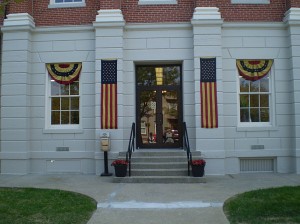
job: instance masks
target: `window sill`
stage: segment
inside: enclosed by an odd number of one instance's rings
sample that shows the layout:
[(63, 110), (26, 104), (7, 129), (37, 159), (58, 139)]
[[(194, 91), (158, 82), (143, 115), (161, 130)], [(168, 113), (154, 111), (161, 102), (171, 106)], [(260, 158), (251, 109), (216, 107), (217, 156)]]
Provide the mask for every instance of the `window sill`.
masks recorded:
[(138, 3), (138, 5), (161, 5), (174, 4), (172, 5), (177, 4), (177, 0), (139, 0)]
[(252, 132), (261, 131), (278, 131), (278, 128), (273, 126), (251, 126), (253, 127), (249, 126), (239, 126), (238, 128), (237, 126), (237, 131), (239, 132), (246, 131), (250, 132), (254, 131)]
[(270, 0), (231, 0), (231, 3), (234, 4), (270, 4)]
[(58, 3), (50, 4), (49, 3), (48, 8), (66, 8), (81, 7), (85, 7), (86, 5), (86, 3), (79, 2), (81, 3)]
[(50, 129), (45, 129), (44, 128), (43, 133), (48, 134), (71, 134), (82, 133), (84, 132), (83, 129), (62, 129), (56, 128), (52, 128)]

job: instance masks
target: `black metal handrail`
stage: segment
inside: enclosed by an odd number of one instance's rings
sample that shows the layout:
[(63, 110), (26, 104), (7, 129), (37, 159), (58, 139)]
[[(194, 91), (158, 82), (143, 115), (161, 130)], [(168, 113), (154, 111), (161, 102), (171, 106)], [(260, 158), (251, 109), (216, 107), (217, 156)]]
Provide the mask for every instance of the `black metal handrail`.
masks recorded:
[(132, 126), (130, 136), (128, 147), (128, 149), (126, 155), (126, 161), (128, 162), (129, 170), (129, 176), (131, 176), (131, 158), (132, 154), (135, 150), (135, 123), (132, 123)]
[(190, 176), (190, 168), (192, 160), (192, 154), (190, 150), (190, 148), (188, 134), (186, 126), (186, 122), (183, 122), (183, 147), (187, 154), (188, 168), (188, 176)]

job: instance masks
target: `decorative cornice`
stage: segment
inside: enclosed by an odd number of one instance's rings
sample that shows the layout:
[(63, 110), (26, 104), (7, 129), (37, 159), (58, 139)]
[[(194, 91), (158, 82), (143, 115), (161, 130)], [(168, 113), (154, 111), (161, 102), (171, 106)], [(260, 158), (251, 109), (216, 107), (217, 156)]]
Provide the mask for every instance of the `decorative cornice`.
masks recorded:
[(290, 8), (285, 14), (285, 16), (283, 20), (286, 23), (292, 24), (295, 23), (300, 24), (300, 8)]
[(96, 21), (92, 23), (95, 27), (108, 26), (123, 26), (125, 25), (125, 21), (123, 17), (122, 11), (119, 9), (114, 9), (112, 10), (100, 10), (99, 9), (98, 14), (96, 17)]
[(218, 25), (223, 23), (220, 12), (219, 13), (219, 8), (215, 7), (196, 7), (194, 12), (193, 17), (191, 21), (192, 24), (195, 25), (200, 24), (198, 25), (206, 24), (210, 24), (210, 25), (214, 24)]
[(22, 27), (35, 28), (35, 23), (33, 18), (30, 14), (26, 13), (18, 13), (14, 14), (11, 14), (7, 15), (7, 19), (4, 20), (3, 27)]

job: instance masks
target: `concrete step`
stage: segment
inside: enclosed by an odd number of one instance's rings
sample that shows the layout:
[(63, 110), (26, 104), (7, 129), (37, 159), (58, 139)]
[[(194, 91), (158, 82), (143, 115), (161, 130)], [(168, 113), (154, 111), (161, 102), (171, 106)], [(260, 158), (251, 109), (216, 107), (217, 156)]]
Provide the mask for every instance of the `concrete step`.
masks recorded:
[[(131, 162), (131, 178), (127, 172), (127, 177), (115, 177), (113, 182), (134, 183), (202, 183), (206, 181), (204, 177), (199, 178), (193, 177), (188, 177), (187, 157), (186, 152), (182, 150), (176, 150), (164, 149), (160, 150), (156, 149), (149, 149), (145, 150), (139, 150), (135, 151), (132, 155)], [(193, 159), (201, 159), (201, 152), (197, 151), (198, 152), (192, 152)], [(119, 152), (119, 159), (126, 159), (126, 152)]]
[(171, 162), (159, 163), (151, 162), (147, 163), (145, 161), (144, 163), (140, 162), (136, 162), (131, 164), (132, 169), (187, 169), (187, 163), (186, 161), (184, 162)]
[(116, 183), (159, 183), (163, 184), (176, 183), (206, 183), (206, 178), (204, 177), (199, 177), (179, 176), (137, 176), (135, 177), (133, 176), (129, 177), (117, 177), (113, 178), (113, 181)]
[(143, 163), (141, 162), (150, 163), (163, 163), (180, 162), (187, 162), (187, 158), (182, 156), (174, 156), (170, 157), (166, 156), (165, 157), (157, 156), (147, 156), (149, 157), (143, 156), (139, 157), (135, 155), (135, 156), (132, 157), (131, 160), (132, 163), (138, 163), (136, 162)]
[(188, 173), (187, 169), (132, 169), (131, 172), (131, 176), (187, 176), (188, 174)]
[[(180, 150), (161, 150), (163, 151), (155, 150), (148, 149), (146, 150), (137, 150), (134, 152), (133, 152), (132, 156), (141, 157), (147, 157), (152, 156), (157, 157), (155, 156), (165, 157), (182, 156), (186, 157), (187, 156), (186, 151)], [(194, 156), (199, 157), (201, 156), (201, 152), (199, 151), (193, 151), (192, 154)], [(121, 157), (126, 157), (126, 153), (128, 152), (120, 152), (119, 155)]]

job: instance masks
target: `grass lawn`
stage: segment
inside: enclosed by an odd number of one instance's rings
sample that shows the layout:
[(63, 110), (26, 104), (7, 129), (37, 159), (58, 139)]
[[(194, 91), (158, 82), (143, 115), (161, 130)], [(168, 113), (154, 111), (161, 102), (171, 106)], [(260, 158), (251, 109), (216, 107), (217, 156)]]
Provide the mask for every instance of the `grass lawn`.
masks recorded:
[(0, 224), (34, 224), (38, 223), (45, 224), (85, 224), (90, 218), (95, 210), (97, 205), (95, 200), (87, 196), (72, 192), (68, 192), (60, 190), (37, 189), (33, 188), (0, 188)]
[(244, 193), (233, 197), (227, 200), (224, 204), (224, 211), (227, 217), (231, 224), (239, 223), (248, 224), (294, 223), (300, 223), (300, 185), (295, 187), (285, 187), (265, 189), (257, 190)]

